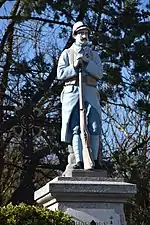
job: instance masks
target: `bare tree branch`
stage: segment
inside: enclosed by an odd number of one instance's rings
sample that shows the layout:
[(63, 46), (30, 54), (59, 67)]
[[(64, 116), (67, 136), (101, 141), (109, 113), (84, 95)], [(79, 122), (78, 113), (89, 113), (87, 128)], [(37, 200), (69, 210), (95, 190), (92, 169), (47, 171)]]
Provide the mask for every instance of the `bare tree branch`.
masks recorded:
[(7, 20), (12, 19), (14, 21), (19, 21), (23, 20), (21, 21), (27, 20), (25, 21), (30, 20), (32, 20), (39, 21), (52, 24), (56, 24), (60, 25), (64, 26), (63, 25), (67, 27), (71, 27), (72, 25), (71, 23), (67, 23), (63, 21), (57, 21), (45, 18), (39, 17), (35, 17), (29, 16), (31, 17), (27, 16), (16, 15), (14, 16), (0, 16), (0, 19), (9, 19)]

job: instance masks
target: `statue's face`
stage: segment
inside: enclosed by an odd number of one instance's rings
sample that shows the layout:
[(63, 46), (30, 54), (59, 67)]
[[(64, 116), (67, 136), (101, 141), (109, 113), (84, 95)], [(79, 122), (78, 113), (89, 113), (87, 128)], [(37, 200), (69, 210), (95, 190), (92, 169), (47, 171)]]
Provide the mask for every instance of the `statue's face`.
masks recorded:
[(80, 29), (74, 37), (76, 41), (77, 44), (86, 44), (86, 43), (89, 39), (88, 35), (89, 37), (89, 33), (87, 29), (82, 29), (81, 31)]

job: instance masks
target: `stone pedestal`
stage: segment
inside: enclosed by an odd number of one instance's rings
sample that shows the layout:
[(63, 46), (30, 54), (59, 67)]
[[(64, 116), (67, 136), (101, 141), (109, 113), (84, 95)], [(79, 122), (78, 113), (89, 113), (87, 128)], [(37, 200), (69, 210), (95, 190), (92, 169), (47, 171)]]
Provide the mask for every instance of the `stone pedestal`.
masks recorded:
[(75, 170), (70, 173), (71, 177), (57, 177), (35, 192), (35, 201), (40, 204), (52, 210), (62, 210), (71, 215), (76, 224), (89, 224), (122, 225), (126, 225), (126, 222), (124, 214), (123, 205), (127, 200), (131, 196), (136, 193), (136, 187), (134, 184), (126, 183), (121, 179), (107, 178), (107, 174), (106, 171), (93, 171)]

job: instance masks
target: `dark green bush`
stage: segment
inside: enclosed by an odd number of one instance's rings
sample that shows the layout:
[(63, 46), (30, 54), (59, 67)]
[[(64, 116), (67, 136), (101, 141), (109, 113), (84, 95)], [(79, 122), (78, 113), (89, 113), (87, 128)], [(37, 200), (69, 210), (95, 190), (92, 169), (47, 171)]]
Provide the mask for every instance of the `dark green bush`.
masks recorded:
[(72, 221), (70, 217), (61, 211), (51, 211), (43, 207), (26, 205), (22, 203), (21, 204), (14, 206), (11, 204), (6, 205), (8, 206), (0, 207), (0, 225), (71, 225), (72, 223)]

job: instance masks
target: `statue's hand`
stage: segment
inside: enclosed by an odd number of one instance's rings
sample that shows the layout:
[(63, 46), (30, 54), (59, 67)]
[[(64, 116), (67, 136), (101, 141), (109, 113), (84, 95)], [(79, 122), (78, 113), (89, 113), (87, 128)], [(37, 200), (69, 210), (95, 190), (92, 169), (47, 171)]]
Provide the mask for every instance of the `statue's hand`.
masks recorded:
[(79, 68), (82, 62), (82, 61), (81, 57), (80, 59), (75, 60), (74, 64), (74, 68)]
[(83, 54), (78, 54), (76, 57), (76, 59), (74, 63), (74, 67), (77, 68), (79, 68), (81, 66), (82, 62)]

